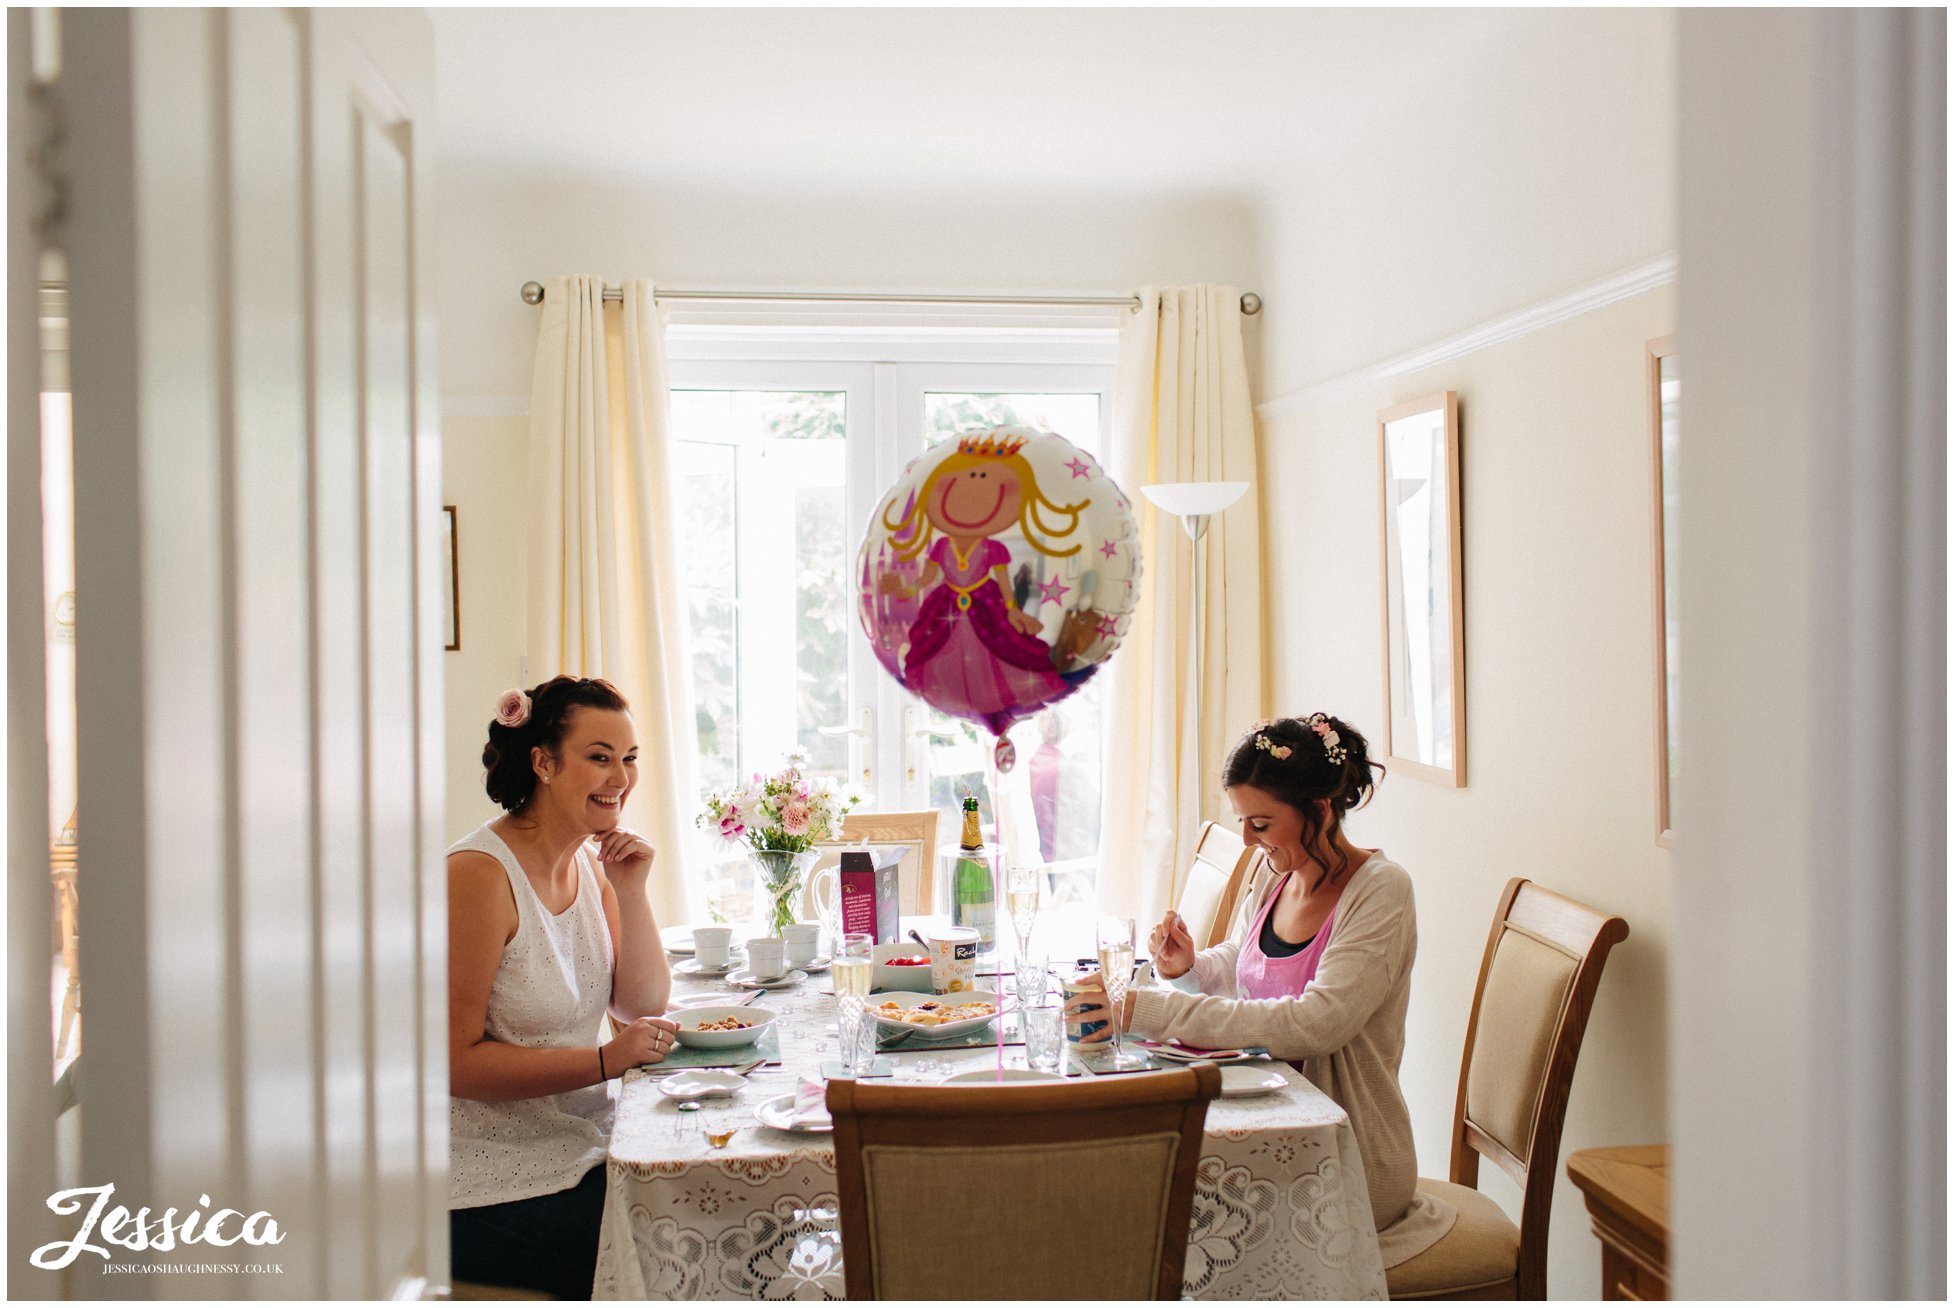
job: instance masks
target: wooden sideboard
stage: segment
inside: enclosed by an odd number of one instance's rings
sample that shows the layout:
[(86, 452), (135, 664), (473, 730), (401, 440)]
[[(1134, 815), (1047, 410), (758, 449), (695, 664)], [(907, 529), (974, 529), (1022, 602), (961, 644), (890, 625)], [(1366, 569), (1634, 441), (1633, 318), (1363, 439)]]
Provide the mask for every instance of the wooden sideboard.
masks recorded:
[(1582, 1150), (1570, 1154), (1567, 1164), (1568, 1177), (1583, 1191), (1594, 1231), (1602, 1246), (1602, 1299), (1607, 1300), (1666, 1300), (1668, 1296), (1668, 1180), (1669, 1148), (1666, 1144)]

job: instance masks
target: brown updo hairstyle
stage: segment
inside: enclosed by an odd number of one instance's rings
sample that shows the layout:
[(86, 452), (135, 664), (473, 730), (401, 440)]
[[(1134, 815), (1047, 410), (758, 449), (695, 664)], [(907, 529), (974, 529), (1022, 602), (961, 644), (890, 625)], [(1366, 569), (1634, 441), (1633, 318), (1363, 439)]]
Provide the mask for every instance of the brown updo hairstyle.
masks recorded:
[(510, 814), (519, 812), (529, 803), (539, 783), (532, 759), (532, 749), (540, 745), (553, 757), (558, 757), (572, 712), (581, 707), (628, 712), (628, 703), (612, 684), (603, 679), (558, 676), (529, 690), (530, 708), (528, 720), (518, 727), (508, 727), (492, 717), (482, 758), (486, 771), (485, 786), (488, 796)]
[[(1331, 761), (1326, 743), (1305, 718), (1279, 718), (1257, 725), (1242, 737), (1225, 762), (1221, 781), (1225, 789), (1246, 785), (1263, 791), (1299, 812), (1306, 846), (1313, 857), (1321, 839), (1335, 836), (1346, 813), (1369, 802), (1374, 790), (1373, 769), (1381, 773), (1386, 769), (1368, 759), (1367, 742), (1360, 732), (1339, 718), (1324, 715), (1328, 728), (1335, 733), (1344, 756), (1340, 763)], [(1345, 857), (1343, 866), (1326, 870), (1310, 888), (1317, 889), (1326, 877), (1335, 882), (1351, 870)], [(1289, 753), (1282, 758), (1258, 744), (1258, 737)], [(1318, 802), (1329, 802), (1329, 824), (1326, 831)]]

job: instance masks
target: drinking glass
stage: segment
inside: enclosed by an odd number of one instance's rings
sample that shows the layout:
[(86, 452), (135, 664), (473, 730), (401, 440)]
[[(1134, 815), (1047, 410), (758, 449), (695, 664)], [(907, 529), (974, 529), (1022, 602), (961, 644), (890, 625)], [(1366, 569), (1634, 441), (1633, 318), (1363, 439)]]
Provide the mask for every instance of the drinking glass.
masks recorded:
[(1027, 1062), (1034, 1069), (1044, 1071), (1056, 1071), (1061, 1063), (1065, 1041), (1065, 1029), (1063, 1007), (1055, 1005), (1022, 1008), (1020, 1016), (1025, 1042)]
[(1008, 869), (1006, 876), (1007, 903), (1018, 945), (1018, 956), (1021, 961), (1028, 956), (1039, 907), (1042, 869), (1036, 866), (1018, 866)]
[(840, 1062), (851, 1075), (860, 1076), (872, 1067), (876, 1046), (874, 1019), (867, 1013), (867, 999), (873, 980), (873, 937), (869, 932), (845, 933), (839, 938), (831, 971), (837, 1003), (837, 1029), (840, 1046)]
[(1016, 980), (1016, 992), (1020, 1008), (1042, 1005), (1048, 988), (1049, 978), (1047, 963), (1043, 955), (1033, 956), (1021, 953), (1017, 959)]
[(1150, 1061), (1141, 1055), (1125, 1053), (1122, 1046), (1123, 1024), (1120, 1019), (1133, 972), (1136, 952), (1136, 926), (1133, 917), (1107, 916), (1100, 919), (1097, 933), (1098, 959), (1102, 981), (1111, 1011), (1111, 1061), (1115, 1069), (1150, 1067)]

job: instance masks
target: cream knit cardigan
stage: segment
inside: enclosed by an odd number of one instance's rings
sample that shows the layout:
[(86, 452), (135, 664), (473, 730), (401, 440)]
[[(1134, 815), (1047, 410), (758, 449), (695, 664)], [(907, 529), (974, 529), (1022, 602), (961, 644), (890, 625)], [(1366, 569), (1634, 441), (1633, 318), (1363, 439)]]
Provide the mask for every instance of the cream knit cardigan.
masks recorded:
[[(1297, 1063), (1305, 1076), (1347, 1112), (1356, 1135), (1384, 1266), (1393, 1267), (1424, 1251), (1450, 1230), (1457, 1213), (1448, 1203), (1417, 1191), (1417, 1165), (1408, 1109), (1396, 1079), (1403, 1051), (1410, 978), (1417, 942), (1412, 883), (1404, 869), (1378, 851), (1357, 869), (1337, 904), (1329, 938), (1313, 978), (1301, 995), (1259, 1000), (1237, 998), (1236, 963), (1243, 942), (1239, 937), (1198, 953), (1190, 975), (1203, 994), (1167, 989), (1134, 990), (1131, 1030), (1144, 1036), (1210, 1048), (1262, 1045), (1275, 1057)], [(1254, 928), (1256, 911), (1246, 916), (1244, 931)]]

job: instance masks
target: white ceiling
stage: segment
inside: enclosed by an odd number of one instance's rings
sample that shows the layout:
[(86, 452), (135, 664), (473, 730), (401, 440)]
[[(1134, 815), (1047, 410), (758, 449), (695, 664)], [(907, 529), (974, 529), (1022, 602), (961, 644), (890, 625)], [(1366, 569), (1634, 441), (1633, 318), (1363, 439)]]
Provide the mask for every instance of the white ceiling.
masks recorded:
[(1155, 189), (1260, 189), (1282, 165), (1305, 158), (1412, 79), (1482, 77), (1489, 70), (1469, 53), (1496, 51), (1512, 10), (916, 9), (435, 9), (442, 152), (452, 165), (533, 168), (706, 182), (944, 182), (996, 187), (1058, 183)]

